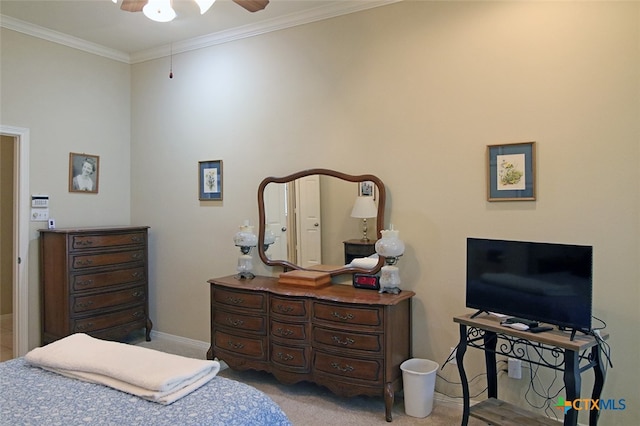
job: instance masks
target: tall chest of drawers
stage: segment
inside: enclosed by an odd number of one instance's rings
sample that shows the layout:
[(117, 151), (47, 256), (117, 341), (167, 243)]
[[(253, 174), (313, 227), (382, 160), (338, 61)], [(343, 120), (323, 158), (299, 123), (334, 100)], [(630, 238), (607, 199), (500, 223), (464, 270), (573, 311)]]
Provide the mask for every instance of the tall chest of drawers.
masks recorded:
[(111, 340), (121, 340), (133, 331), (146, 328), (146, 340), (149, 341), (152, 323), (149, 317), (148, 302), (148, 227), (122, 227), (40, 230), (40, 263), (42, 343), (46, 344), (77, 332), (83, 332), (95, 337)]
[(217, 358), (223, 360), (233, 369), (241, 370), (252, 369), (270, 372), (281, 382), (290, 384), (302, 381), (310, 381), (326, 387), (336, 394), (342, 396), (368, 395), (384, 397), (386, 420), (390, 421), (395, 392), (402, 388), (400, 364), (411, 356), (411, 299), (415, 293), (403, 290), (399, 295), (383, 294), (369, 290), (357, 289), (347, 285), (335, 285), (318, 289), (307, 289), (278, 284), (277, 279), (270, 277), (257, 277), (251, 280), (240, 280), (231, 276), (209, 280), (211, 287), (211, 346), (207, 354), (209, 359)]

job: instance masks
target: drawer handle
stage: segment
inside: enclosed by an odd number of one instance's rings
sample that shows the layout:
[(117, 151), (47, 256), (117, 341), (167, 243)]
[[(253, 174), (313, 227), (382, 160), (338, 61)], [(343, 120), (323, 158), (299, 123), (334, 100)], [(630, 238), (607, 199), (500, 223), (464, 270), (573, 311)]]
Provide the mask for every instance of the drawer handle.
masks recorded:
[(347, 364), (345, 367), (341, 367), (339, 363), (335, 362), (333, 362), (332, 364), (331, 362), (331, 367), (341, 372), (350, 372), (354, 371), (354, 367), (351, 366)]
[(144, 291), (136, 291), (132, 293), (132, 296), (136, 298), (143, 297), (145, 293)]
[(293, 331), (289, 329), (285, 329), (278, 327), (280, 328), (275, 329), (276, 334), (278, 334), (282, 336), (289, 336), (293, 334)]
[(238, 298), (230, 296), (229, 295), (226, 299), (226, 300), (229, 304), (233, 304), (236, 305), (244, 303), (244, 301), (242, 298)]
[(76, 306), (80, 308), (85, 308), (90, 306), (93, 305), (94, 302), (90, 300), (89, 301), (82, 303), (77, 303)]
[(275, 306), (278, 311), (288, 313), (292, 311), (293, 309), (293, 307), (279, 304), (279, 305)]
[(76, 330), (81, 331), (82, 331), (94, 328), (94, 323), (90, 322), (89, 323), (81, 324), (80, 324), (76, 326)]
[(86, 286), (91, 285), (95, 282), (93, 280), (89, 279), (90, 280), (82, 281), (77, 281), (76, 284), (78, 286)]
[(134, 278), (137, 278), (143, 276), (143, 274), (139, 272), (134, 272), (130, 275)]
[(133, 313), (132, 316), (136, 318), (144, 317), (145, 315), (144, 311), (137, 311)]
[(227, 317), (226, 319), (228, 324), (229, 324), (236, 327), (242, 326), (244, 323), (244, 321), (240, 319), (234, 319), (230, 317)]
[(332, 339), (335, 343), (340, 344), (345, 346), (347, 345), (351, 345), (355, 343), (355, 340), (354, 340), (350, 338), (346, 338), (345, 340), (341, 340), (340, 337), (336, 336), (332, 336)]
[(281, 352), (279, 352), (275, 355), (282, 361), (290, 361), (294, 359), (294, 358), (295, 357), (290, 354), (285, 354)]
[(229, 340), (227, 343), (228, 346), (233, 349), (240, 349), (244, 348), (244, 345), (240, 343), (234, 343), (233, 341)]
[(346, 316), (334, 311), (331, 315), (336, 318), (340, 319), (341, 320), (352, 320), (354, 317), (354, 315), (350, 313), (346, 315)]
[(131, 256), (132, 259), (134, 260), (138, 260), (142, 258), (143, 258), (143, 254), (139, 253), (133, 253)]
[(88, 246), (92, 246), (94, 242), (90, 239), (83, 239), (85, 240), (80, 240), (76, 241), (76, 245), (79, 246), (84, 246), (84, 247)]
[(76, 266), (87, 266), (92, 264), (93, 262), (93, 260), (91, 259), (87, 259), (85, 260), (76, 260), (75, 265)]
[(139, 236), (132, 236), (131, 239), (131, 241), (135, 243), (139, 243), (143, 241), (143, 238)]

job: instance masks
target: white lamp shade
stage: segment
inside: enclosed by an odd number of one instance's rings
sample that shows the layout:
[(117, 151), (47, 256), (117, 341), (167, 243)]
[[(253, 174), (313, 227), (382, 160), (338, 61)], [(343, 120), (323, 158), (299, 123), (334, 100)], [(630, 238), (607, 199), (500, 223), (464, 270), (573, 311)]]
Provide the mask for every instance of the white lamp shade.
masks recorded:
[(358, 196), (355, 202), (351, 213), (351, 217), (358, 218), (372, 218), (377, 216), (377, 208), (374, 201), (373, 197), (369, 196)]
[(401, 256), (404, 252), (405, 248), (404, 242), (399, 239), (399, 231), (391, 229), (392, 230), (382, 230), (381, 232), (382, 238), (378, 240), (375, 244), (375, 249), (377, 253), (381, 256), (386, 257), (397, 257)]
[(216, 0), (194, 0), (198, 5), (200, 9), (200, 13), (202, 14), (206, 13)]
[(171, 5), (171, 0), (149, 0), (143, 8), (143, 12), (146, 17), (154, 21), (159, 22), (168, 22), (172, 20), (176, 17), (176, 13)]
[(253, 226), (249, 226), (247, 221), (245, 221), (245, 224), (239, 227), (240, 230), (235, 234), (234, 238), (234, 242), (235, 246), (242, 247), (253, 247), (257, 246), (258, 239), (256, 235), (253, 231)]

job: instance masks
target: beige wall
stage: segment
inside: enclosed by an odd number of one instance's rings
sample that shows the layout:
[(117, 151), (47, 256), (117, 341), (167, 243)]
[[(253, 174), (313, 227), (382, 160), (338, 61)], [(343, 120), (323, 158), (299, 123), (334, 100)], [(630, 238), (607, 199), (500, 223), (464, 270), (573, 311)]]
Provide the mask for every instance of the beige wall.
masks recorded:
[[(151, 225), (151, 314), (157, 331), (203, 341), (209, 340), (208, 278), (234, 273), (238, 252), (231, 240), (242, 220), (257, 221), (257, 187), (264, 176), (276, 176), (307, 168), (325, 167), (353, 174), (372, 173), (384, 180), (388, 192), (387, 221), (399, 229), (408, 249), (399, 264), (404, 288), (414, 291), (414, 355), (443, 362), (458, 339), (452, 316), (464, 313), (465, 239), (469, 236), (587, 244), (594, 245), (594, 315), (607, 321), (615, 369), (610, 369), (603, 398), (627, 399), (626, 411), (602, 413), (602, 424), (640, 424), (637, 391), (640, 338), (636, 329), (640, 323), (640, 3), (633, 2), (406, 2), (174, 56), (171, 81), (168, 58), (131, 66), (131, 116), (127, 112), (127, 70), (121, 65), (7, 31), (2, 32), (2, 113), (27, 85), (18, 79), (19, 72), (48, 67), (56, 71), (38, 77), (43, 100), (57, 103), (51, 110), (74, 110), (92, 125), (73, 141), (66, 137), (79, 121), (74, 114), (59, 114), (53, 122), (27, 98), (1, 123), (32, 128), (31, 190), (54, 193), (55, 217), (69, 225), (102, 224), (131, 217), (131, 223)], [(538, 145), (538, 201), (487, 203), (485, 191), (485, 145), (534, 140)], [(66, 192), (66, 157), (75, 149), (101, 155), (102, 172), (117, 164), (130, 168), (130, 201), (114, 204), (106, 187), (111, 182), (120, 195), (129, 192), (127, 176), (101, 175), (100, 196), (76, 198)], [(44, 82), (60, 87), (60, 71), (74, 72), (73, 60), (94, 74), (82, 89), (109, 87), (118, 108), (81, 110), (75, 106), (87, 96), (69, 79), (66, 92), (49, 90)], [(197, 161), (224, 160), (224, 201), (198, 202)], [(520, 402), (528, 383), (504, 379), (501, 398)], [(469, 353), (471, 375), (480, 371), (481, 353)], [(82, 212), (100, 212), (97, 218), (77, 213), (83, 200), (94, 200), (99, 206), (87, 205)], [(461, 390), (439, 379), (438, 389), (453, 395)], [(5, 101), (6, 67), (12, 73), (8, 81), (16, 86)], [(447, 365), (439, 374), (456, 381), (456, 369)], [(111, 217), (98, 207), (112, 205)], [(126, 141), (131, 119), (130, 155)], [(259, 265), (259, 273), (278, 273)], [(49, 58), (43, 47), (57, 50)], [(5, 55), (15, 60), (6, 65)]]
[[(1, 109), (0, 122), (4, 125), (30, 129), (30, 166), (29, 185), (31, 194), (48, 194), (50, 198), (50, 216), (56, 219), (56, 227), (115, 225), (130, 224), (130, 186), (130, 66), (63, 46), (24, 35), (3, 28), (0, 36), (1, 64)], [(86, 153), (100, 156), (100, 181), (99, 194), (69, 193), (69, 152)], [(31, 222), (29, 254), (29, 347), (38, 345), (40, 340), (37, 230), (46, 226), (46, 222)]]

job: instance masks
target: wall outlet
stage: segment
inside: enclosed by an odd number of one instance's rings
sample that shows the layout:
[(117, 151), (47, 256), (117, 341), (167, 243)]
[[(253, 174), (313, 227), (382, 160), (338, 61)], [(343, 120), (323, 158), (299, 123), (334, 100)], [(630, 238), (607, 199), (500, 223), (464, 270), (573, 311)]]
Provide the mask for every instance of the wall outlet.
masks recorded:
[(512, 358), (508, 358), (508, 377), (516, 379), (521, 379), (522, 377), (522, 371), (521, 360), (519, 359)]
[(450, 358), (451, 356), (450, 364), (455, 365), (457, 365), (457, 358), (456, 360), (457, 352), (457, 347), (451, 347), (450, 350)]

